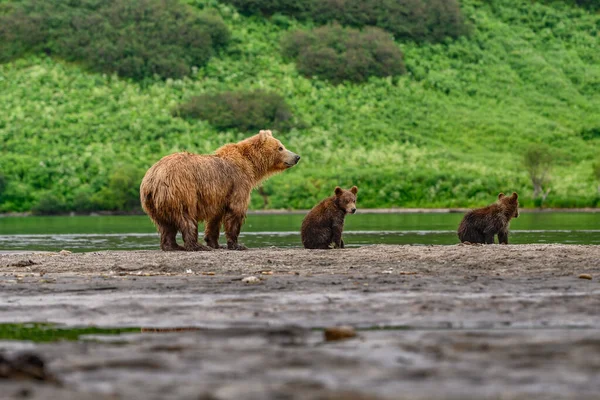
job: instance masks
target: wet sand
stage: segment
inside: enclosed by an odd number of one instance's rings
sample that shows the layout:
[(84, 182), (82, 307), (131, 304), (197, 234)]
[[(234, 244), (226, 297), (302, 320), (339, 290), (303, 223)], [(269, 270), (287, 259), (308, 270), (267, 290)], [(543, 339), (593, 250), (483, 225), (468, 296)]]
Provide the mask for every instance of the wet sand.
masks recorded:
[[(377, 246), (340, 250), (256, 249), (243, 252), (171, 253), (149, 251), (66, 254), (0, 254), (0, 322), (53, 322), (71, 325), (131, 326), (150, 331), (160, 328), (195, 327), (201, 330), (133, 334), (82, 341), (45, 344), (0, 341), (0, 348), (10, 353), (26, 347), (36, 350), (49, 362), (48, 367), (63, 383), (62, 387), (25, 381), (0, 381), (14, 399), (24, 387), (32, 396), (71, 398), (106, 395), (112, 398), (252, 399), (275, 398), (289, 399), (396, 398), (424, 399), (469, 398), (502, 399), (598, 398), (600, 362), (600, 246), (535, 245), (487, 246)], [(350, 325), (357, 329), (359, 337), (339, 342), (324, 342), (322, 329), (334, 325)], [(592, 276), (592, 280), (578, 278), (582, 273)]]

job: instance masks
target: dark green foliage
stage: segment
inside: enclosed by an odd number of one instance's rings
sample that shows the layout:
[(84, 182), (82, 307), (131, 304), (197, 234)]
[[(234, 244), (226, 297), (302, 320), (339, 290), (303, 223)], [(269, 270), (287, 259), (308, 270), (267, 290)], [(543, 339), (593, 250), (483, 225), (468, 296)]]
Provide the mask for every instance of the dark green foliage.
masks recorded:
[(5, 192), (7, 185), (7, 181), (4, 175), (2, 174), (0, 174), (0, 202), (2, 201), (2, 197), (4, 192)]
[(139, 80), (156, 76), (163, 78), (180, 78), (190, 74), (191, 68), (204, 66), (216, 49), (225, 46), (229, 39), (229, 33), (220, 17), (211, 14), (197, 15), (191, 9), (175, 0), (81, 0), (63, 1), (24, 0), (4, 5), (0, 15), (0, 63), (30, 52), (42, 52), (70, 61), (81, 62), (94, 71), (111, 73), (115, 72), (121, 76)]
[(597, 0), (575, 0), (575, 3), (580, 6), (586, 8), (593, 10), (600, 10), (600, 2)]
[(362, 31), (350, 28), (344, 28), (339, 25), (332, 25), (318, 28), (310, 32), (302, 31), (297, 31), (286, 36), (282, 42), (283, 51), (285, 56), (296, 60), (298, 71), (307, 77), (316, 76), (338, 84), (344, 81), (363, 82), (372, 76), (377, 77), (397, 76), (405, 72), (402, 53), (387, 33), (377, 28), (366, 28)]
[(212, 125), (219, 130), (236, 129), (243, 132), (264, 129), (289, 130), (293, 125), (292, 114), (283, 97), (275, 93), (259, 90), (243, 92), (227, 92), (211, 94), (205, 94), (193, 97), (176, 109), (173, 114), (186, 118), (194, 118), (208, 121)]
[(36, 205), (32, 209), (32, 213), (40, 215), (56, 215), (66, 212), (67, 208), (64, 202), (59, 197), (52, 193), (44, 193)]
[(598, 127), (588, 128), (581, 130), (580, 135), (582, 139), (587, 140), (600, 139), (600, 126)]
[(272, 15), (276, 13), (292, 16), (302, 20), (310, 19), (319, 24), (325, 24), (335, 21), (343, 25), (361, 28), (367, 26), (377, 26), (390, 32), (398, 39), (421, 41), (439, 42), (447, 38), (455, 38), (467, 33), (467, 29), (458, 2), (454, 0), (311, 0), (303, 1), (281, 0), (225, 0), (237, 7), (245, 15)]

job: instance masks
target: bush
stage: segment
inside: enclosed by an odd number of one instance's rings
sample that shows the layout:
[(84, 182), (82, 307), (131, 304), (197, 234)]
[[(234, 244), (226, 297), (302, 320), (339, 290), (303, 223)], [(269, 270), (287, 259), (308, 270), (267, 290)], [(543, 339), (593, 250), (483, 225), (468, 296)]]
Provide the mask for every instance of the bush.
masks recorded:
[(457, 0), (317, 0), (303, 1), (281, 0), (225, 0), (237, 7), (241, 13), (248, 15), (271, 15), (278, 13), (295, 17), (299, 19), (310, 19), (319, 24), (325, 24), (335, 21), (343, 25), (360, 28), (367, 26), (376, 26), (391, 32), (396, 38), (408, 40), (438, 42), (448, 37), (455, 38), (468, 32)]
[(94, 71), (111, 73), (115, 72), (121, 76), (139, 80), (157, 75), (162, 78), (180, 78), (189, 74), (192, 67), (200, 67), (206, 64), (214, 51), (226, 45), (229, 40), (229, 33), (220, 17), (211, 14), (197, 15), (176, 0), (79, 0), (55, 2), (40, 0), (24, 0), (4, 5), (4, 11), (0, 11), (0, 61), (7, 61), (29, 52), (42, 52), (70, 61), (81, 62)]
[(307, 77), (316, 76), (338, 84), (344, 81), (363, 82), (372, 76), (379, 77), (396, 76), (405, 72), (402, 54), (389, 35), (378, 28), (365, 28), (363, 32), (350, 28), (344, 28), (338, 25), (332, 25), (318, 28), (311, 32), (300, 31), (294, 32), (285, 37), (282, 43), (283, 51), (285, 56), (296, 60), (298, 71)]
[(187, 102), (181, 105), (174, 111), (175, 115), (187, 118), (195, 118), (205, 120), (218, 129), (222, 130), (229, 129), (236, 129), (240, 131), (253, 131), (270, 128), (281, 130), (289, 130), (294, 125), (291, 112), (283, 97), (275, 93), (258, 90), (245, 92), (227, 92), (212, 94), (205, 94), (193, 97)]
[(32, 208), (32, 213), (39, 215), (55, 215), (63, 213), (67, 210), (65, 203), (60, 198), (55, 195), (51, 193), (45, 193), (39, 200), (37, 204)]

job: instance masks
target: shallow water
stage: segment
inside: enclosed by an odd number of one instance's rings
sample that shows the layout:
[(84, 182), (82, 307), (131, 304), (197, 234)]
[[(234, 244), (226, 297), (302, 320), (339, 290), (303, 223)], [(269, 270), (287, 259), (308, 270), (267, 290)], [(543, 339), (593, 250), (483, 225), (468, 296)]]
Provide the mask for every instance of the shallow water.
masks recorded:
[[(82, 216), (62, 217), (16, 217), (0, 218), (0, 251), (54, 251), (65, 249), (77, 252), (88, 251), (113, 250), (158, 249), (159, 241), (155, 228), (146, 216)], [(462, 217), (461, 213), (377, 214), (360, 213), (346, 217), (344, 238), (348, 248), (371, 244), (411, 244), (415, 245), (442, 244), (450, 245), (457, 243), (456, 229)], [(523, 213), (511, 223), (510, 242), (515, 244), (534, 243), (600, 244), (600, 213), (554, 212)], [(240, 240), (249, 247), (301, 247), (299, 229), (304, 216), (300, 214), (250, 214), (243, 228)]]

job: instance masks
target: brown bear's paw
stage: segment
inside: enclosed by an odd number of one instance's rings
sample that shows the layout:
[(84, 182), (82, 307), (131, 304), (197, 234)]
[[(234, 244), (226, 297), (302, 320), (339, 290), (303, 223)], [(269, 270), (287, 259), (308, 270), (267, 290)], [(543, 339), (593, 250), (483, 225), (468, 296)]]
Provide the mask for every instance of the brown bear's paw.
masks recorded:
[(248, 248), (242, 244), (238, 243), (234, 243), (228, 242), (227, 247), (227, 249), (232, 250), (248, 250)]
[(179, 245), (164, 245), (160, 247), (162, 251), (185, 251), (185, 248)]
[(196, 244), (190, 246), (186, 246), (185, 249), (187, 251), (212, 251), (213, 249), (211, 247), (196, 243)]

